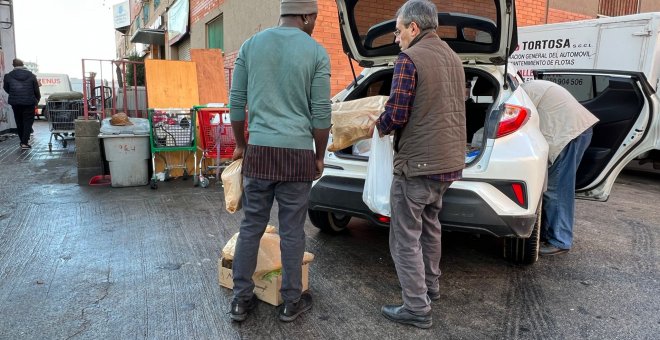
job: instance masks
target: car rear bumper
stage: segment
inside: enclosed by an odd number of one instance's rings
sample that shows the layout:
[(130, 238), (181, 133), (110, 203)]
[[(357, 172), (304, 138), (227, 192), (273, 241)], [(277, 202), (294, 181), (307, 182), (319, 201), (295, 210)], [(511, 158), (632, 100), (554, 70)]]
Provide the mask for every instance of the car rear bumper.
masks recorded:
[[(499, 237), (529, 237), (536, 221), (536, 214), (511, 216), (500, 216), (477, 193), (462, 189), (449, 188), (443, 197), (443, 207), (440, 217), (443, 229), (493, 235)], [(310, 196), (309, 209), (343, 213), (366, 219), (377, 225), (384, 226), (389, 226), (377, 220), (378, 216), (371, 211), (362, 200), (362, 194), (365, 180), (360, 179), (330, 176), (324, 176), (313, 186)]]

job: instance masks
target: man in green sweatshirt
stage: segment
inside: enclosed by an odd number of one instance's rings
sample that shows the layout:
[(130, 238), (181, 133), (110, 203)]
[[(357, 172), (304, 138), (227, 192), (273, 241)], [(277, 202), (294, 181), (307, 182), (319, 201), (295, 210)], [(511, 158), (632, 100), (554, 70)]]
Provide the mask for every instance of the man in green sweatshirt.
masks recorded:
[[(304, 226), (312, 181), (320, 176), (323, 170), (323, 159), (328, 137), (331, 110), (330, 95), (330, 69), (328, 53), (311, 37), (319, 8), (316, 0), (281, 0), (281, 14), (279, 26), (259, 32), (243, 43), (235, 64), (233, 82), (230, 93), (230, 114), (237, 145), (233, 159), (243, 159), (244, 192), (242, 198), (244, 217), (241, 223), (233, 264), (234, 297), (230, 313), (232, 319), (241, 322), (256, 305), (253, 277), (260, 241), (269, 220), (274, 198), (278, 203), (279, 232), (281, 240), (283, 282), (280, 290), (284, 303), (279, 312), (279, 319), (286, 322), (294, 320), (302, 313), (311, 309), (312, 299), (308, 292), (302, 292), (302, 261), (305, 248)], [(246, 104), (249, 108), (248, 118), (249, 145), (243, 136)]]

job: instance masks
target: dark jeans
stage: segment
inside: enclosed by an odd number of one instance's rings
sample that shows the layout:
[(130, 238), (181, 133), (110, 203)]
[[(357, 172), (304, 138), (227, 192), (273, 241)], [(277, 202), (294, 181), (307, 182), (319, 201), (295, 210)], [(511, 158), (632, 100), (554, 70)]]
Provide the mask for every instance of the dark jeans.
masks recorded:
[(34, 119), (34, 113), (35, 105), (11, 105), (14, 115), (15, 120), (17, 127), (17, 133), (19, 137), (21, 144), (28, 144), (32, 130)]
[(255, 287), (252, 277), (256, 268), (258, 252), (261, 238), (270, 219), (270, 212), (275, 198), (278, 202), (279, 210), (278, 214), (281, 257), (282, 265), (282, 286), (280, 292), (285, 302), (297, 302), (302, 292), (302, 263), (305, 247), (305, 237), (304, 226), (312, 182), (283, 182), (264, 180), (248, 177), (244, 177), (243, 184), (242, 206), (244, 217), (240, 227), (233, 263), (234, 296), (239, 300), (247, 300), (251, 298)]

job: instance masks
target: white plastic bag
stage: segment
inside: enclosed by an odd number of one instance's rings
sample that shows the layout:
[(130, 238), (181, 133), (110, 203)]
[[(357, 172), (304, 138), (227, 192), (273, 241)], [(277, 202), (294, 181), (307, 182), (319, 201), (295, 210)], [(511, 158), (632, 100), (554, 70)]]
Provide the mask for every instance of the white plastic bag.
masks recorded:
[(371, 149), (368, 164), (367, 172), (363, 194), (363, 200), (368, 207), (375, 213), (386, 216), (390, 216), (390, 190), (393, 178), (393, 148), (390, 136), (379, 137), (378, 129), (374, 129), (374, 133), (371, 142)]
[(226, 208), (228, 212), (232, 214), (241, 209), (241, 197), (243, 192), (241, 171), (242, 167), (242, 158), (233, 162), (225, 168), (221, 176), (222, 183), (223, 183)]

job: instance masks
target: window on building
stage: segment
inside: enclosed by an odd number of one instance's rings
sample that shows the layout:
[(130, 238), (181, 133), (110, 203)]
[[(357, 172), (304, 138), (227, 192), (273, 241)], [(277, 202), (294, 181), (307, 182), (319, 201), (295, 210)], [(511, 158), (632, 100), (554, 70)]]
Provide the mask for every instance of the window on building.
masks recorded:
[(145, 24), (146, 26), (149, 21), (149, 8), (148, 4), (144, 4), (142, 12), (143, 16), (143, 21)]
[(223, 22), (223, 18), (221, 14), (220, 16), (213, 20), (207, 24), (207, 48), (216, 48), (224, 50), (224, 41)]
[(161, 1), (159, 0), (154, 0), (154, 10), (158, 8), (160, 4)]
[(598, 11), (600, 15), (609, 16), (619, 16), (626, 15), (635, 14), (639, 13), (639, 0), (599, 0), (599, 9)]

